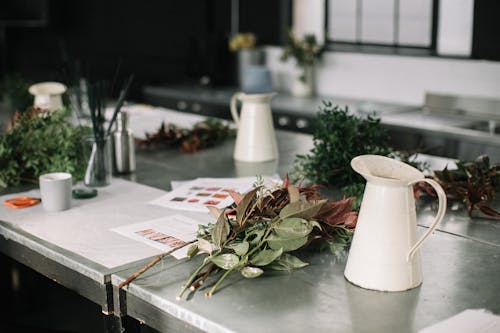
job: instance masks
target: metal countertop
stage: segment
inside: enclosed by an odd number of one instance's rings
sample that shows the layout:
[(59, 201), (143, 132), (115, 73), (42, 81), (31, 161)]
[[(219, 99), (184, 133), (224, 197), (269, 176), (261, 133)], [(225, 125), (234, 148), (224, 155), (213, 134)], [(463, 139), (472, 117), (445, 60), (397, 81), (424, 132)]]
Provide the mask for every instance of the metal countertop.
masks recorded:
[[(175, 297), (183, 283), (199, 263), (199, 258), (190, 261), (167, 258), (123, 290), (120, 296), (115, 291), (115, 308), (121, 307), (123, 312), (161, 331), (254, 332), (274, 332), (278, 331), (301, 332), (309, 330), (315, 332), (414, 332), (470, 308), (484, 308), (500, 314), (500, 278), (500, 224), (496, 221), (482, 219), (470, 220), (462, 210), (448, 210), (445, 219), (422, 248), (424, 283), (419, 287), (406, 292), (388, 293), (365, 290), (348, 283), (343, 276), (346, 256), (341, 254), (304, 252), (301, 258), (312, 264), (305, 268), (288, 273), (270, 274), (251, 281), (243, 279), (235, 273), (212, 298), (205, 298), (201, 290), (181, 301), (176, 301)], [(264, 167), (257, 164), (249, 165), (242, 171), (232, 157), (233, 142), (229, 141), (221, 145), (189, 156), (173, 150), (146, 150), (138, 152), (138, 171), (134, 180), (169, 190), (169, 181), (205, 177), (246, 176), (259, 173), (284, 175), (292, 164), (295, 154), (307, 152), (312, 146), (312, 136), (277, 130), (280, 160)], [(418, 211), (419, 228), (422, 233), (437, 211), (432, 203), (420, 203)], [(138, 267), (112, 275), (112, 283), (115, 287), (139, 268)]]

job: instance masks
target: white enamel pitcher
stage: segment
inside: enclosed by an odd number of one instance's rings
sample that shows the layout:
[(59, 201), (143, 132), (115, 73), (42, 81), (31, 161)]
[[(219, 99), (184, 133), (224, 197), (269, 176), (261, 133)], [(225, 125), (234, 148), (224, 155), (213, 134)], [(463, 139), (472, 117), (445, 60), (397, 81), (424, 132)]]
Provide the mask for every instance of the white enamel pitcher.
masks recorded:
[[(421, 260), (419, 249), (422, 244), (430, 235), (443, 218), (446, 210), (446, 196), (444, 191), (438, 183), (430, 179), (425, 178), (423, 173), (407, 164), (387, 157), (375, 155), (363, 155), (354, 158), (351, 162), (352, 168), (367, 180), (359, 215), (344, 274), (347, 280), (354, 284), (364, 288), (382, 291), (403, 291), (419, 286), (422, 282)], [(418, 235), (413, 187), (417, 182), (428, 182), (436, 191), (439, 201), (438, 211), (434, 221), (424, 235), (417, 240)]]
[[(278, 152), (270, 104), (271, 99), (276, 93), (256, 94), (248, 94), (239, 92), (232, 95), (230, 107), (232, 116), (238, 128), (236, 142), (233, 156), (235, 160), (247, 162), (261, 162), (274, 160), (278, 158)], [(238, 115), (237, 104), (238, 99), (242, 103), (241, 110), (241, 116)]]

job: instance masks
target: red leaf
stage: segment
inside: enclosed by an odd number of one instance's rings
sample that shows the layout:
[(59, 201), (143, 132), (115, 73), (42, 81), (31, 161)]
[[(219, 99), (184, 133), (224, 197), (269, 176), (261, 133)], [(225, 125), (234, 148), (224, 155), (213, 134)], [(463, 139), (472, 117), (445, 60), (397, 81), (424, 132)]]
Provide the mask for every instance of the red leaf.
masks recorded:
[(329, 201), (321, 210), (318, 215), (330, 224), (340, 224), (343, 222), (338, 222), (338, 220), (341, 220), (341, 217), (351, 212), (352, 210), (352, 202), (354, 199), (354, 197), (350, 197), (339, 201)]
[(349, 228), (355, 228), (357, 223), (358, 213), (356, 212), (353, 212), (349, 213), (345, 221), (344, 220), (344, 225)]
[(476, 204), (476, 207), (483, 213), (491, 217), (500, 218), (500, 212), (497, 211), (491, 207), (483, 203), (479, 203), (481, 204)]
[(286, 174), (282, 184), (282, 188), (288, 188), (288, 187), (290, 184), (289, 178), (288, 174)]

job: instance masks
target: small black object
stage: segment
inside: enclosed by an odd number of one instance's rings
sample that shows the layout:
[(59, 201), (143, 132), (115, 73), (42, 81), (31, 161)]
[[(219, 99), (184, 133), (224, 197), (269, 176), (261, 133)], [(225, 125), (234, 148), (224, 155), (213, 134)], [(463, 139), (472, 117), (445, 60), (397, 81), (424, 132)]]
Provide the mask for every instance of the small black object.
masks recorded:
[(97, 196), (97, 190), (95, 189), (83, 187), (81, 188), (76, 188), (72, 190), (72, 197), (75, 199), (85, 199), (92, 198)]

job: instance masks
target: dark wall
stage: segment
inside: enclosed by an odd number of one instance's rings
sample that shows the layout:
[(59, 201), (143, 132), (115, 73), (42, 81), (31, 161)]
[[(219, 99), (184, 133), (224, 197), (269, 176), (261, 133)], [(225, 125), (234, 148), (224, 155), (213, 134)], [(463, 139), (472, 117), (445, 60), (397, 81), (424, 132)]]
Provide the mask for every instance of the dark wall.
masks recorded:
[[(7, 24), (5, 28), (4, 72), (17, 72), (34, 80), (53, 80), (68, 81), (78, 60), (85, 77), (111, 79), (119, 66), (120, 80), (132, 73), (135, 75), (133, 97), (139, 98), (141, 86), (145, 84), (196, 82), (204, 75), (209, 76), (214, 85), (232, 85), (235, 79), (235, 55), (228, 51), (227, 44), (231, 26), (231, 0), (155, 0), (143, 1), (89, 0), (83, 1), (47, 0), (49, 19), (45, 26), (25, 27), (20, 24), (13, 26)], [(240, 31), (251, 31), (257, 34), (259, 42), (263, 44), (277, 44), (281, 41), (284, 22), (282, 16), (283, 0), (240, 0)], [(17, 18), (23, 18), (22, 8), (15, 10)], [(16, 0), (2, 0), (4, 4)], [(0, 17), (5, 23), (10, 18)]]
[(500, 60), (500, 22), (499, 18), (500, 12), (500, 2), (496, 0), (483, 0), (474, 2), (474, 12), (473, 35), (472, 57), (476, 59), (495, 60)]

